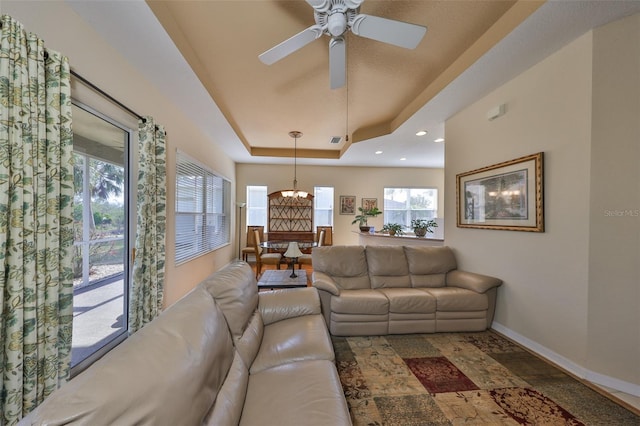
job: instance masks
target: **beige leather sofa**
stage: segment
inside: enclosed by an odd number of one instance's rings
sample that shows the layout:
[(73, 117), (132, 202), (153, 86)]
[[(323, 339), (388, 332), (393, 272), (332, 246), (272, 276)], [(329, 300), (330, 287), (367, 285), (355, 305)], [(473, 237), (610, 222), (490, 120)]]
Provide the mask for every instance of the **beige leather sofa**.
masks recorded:
[(350, 417), (335, 365), (333, 347), (322, 316), (317, 292), (313, 287), (258, 293), (254, 275), (247, 263), (237, 262), (212, 275), (158, 317), (76, 377), (56, 391), (20, 424), (167, 425), (351, 425)]
[(458, 270), (454, 254), (449, 247), (371, 246), (332, 246), (316, 248), (312, 251), (313, 272), (312, 285), (319, 290), (324, 316), (331, 333), (338, 336), (471, 331), (480, 331), (489, 328), (494, 316), (497, 288), (503, 282), (496, 278)]

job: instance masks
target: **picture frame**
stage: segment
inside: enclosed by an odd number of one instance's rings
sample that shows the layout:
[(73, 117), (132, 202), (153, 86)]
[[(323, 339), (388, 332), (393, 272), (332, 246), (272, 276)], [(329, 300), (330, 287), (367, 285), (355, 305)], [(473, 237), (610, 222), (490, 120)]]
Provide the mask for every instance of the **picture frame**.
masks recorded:
[(537, 232), (544, 232), (543, 179), (543, 151), (512, 160), (496, 164), (456, 175), (456, 192), (457, 226), (461, 228), (473, 228), (518, 231)]
[(340, 195), (340, 214), (345, 215), (354, 215), (355, 211), (356, 197), (349, 195)]
[(364, 211), (368, 211), (374, 208), (377, 208), (377, 198), (362, 198), (361, 202), (361, 206)]

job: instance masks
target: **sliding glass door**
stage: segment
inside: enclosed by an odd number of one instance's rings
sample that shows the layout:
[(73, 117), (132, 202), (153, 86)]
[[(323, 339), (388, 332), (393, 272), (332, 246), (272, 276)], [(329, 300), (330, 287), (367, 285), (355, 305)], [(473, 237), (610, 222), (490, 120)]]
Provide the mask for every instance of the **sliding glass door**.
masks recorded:
[(128, 155), (131, 136), (131, 131), (88, 107), (74, 102), (73, 116), (74, 140), (74, 180), (75, 192), (74, 225), (75, 236), (74, 253), (74, 316), (72, 350), (72, 367), (91, 362), (94, 355), (107, 350), (126, 336), (127, 330), (128, 284), (129, 271), (128, 256)]

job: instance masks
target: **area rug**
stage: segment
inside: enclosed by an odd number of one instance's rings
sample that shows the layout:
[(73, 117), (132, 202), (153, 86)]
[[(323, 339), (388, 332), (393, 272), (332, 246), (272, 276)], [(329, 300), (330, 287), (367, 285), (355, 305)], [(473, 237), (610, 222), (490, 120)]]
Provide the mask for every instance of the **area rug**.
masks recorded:
[(359, 337), (333, 337), (337, 367), (354, 425), (383, 425), (393, 426), (469, 424), (478, 425), (640, 425), (640, 417), (494, 332), (488, 331), (477, 333), (449, 333)]

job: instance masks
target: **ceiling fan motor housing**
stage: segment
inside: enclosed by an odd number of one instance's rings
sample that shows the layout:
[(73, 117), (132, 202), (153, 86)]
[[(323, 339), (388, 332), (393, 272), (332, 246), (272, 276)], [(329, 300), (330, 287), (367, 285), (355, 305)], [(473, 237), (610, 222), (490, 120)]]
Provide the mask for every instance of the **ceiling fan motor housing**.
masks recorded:
[(342, 13), (330, 13), (328, 20), (328, 30), (331, 35), (335, 37), (342, 35), (346, 31), (347, 27), (346, 16)]
[(345, 33), (355, 18), (359, 13), (359, 6), (362, 1), (344, 0), (331, 0), (329, 9), (327, 11), (326, 7), (320, 10), (316, 9), (314, 14), (315, 20), (317, 25), (321, 26), (326, 34), (332, 37), (339, 37)]

